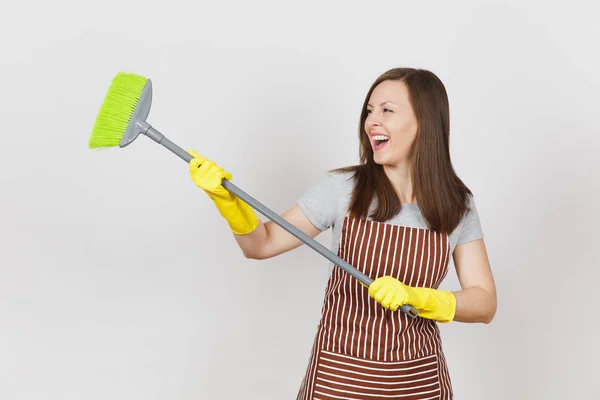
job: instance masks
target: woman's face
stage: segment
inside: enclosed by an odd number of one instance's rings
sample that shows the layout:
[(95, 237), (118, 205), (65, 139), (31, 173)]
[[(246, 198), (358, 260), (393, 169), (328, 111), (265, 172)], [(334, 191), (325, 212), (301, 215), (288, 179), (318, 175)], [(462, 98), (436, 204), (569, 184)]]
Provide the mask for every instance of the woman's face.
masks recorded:
[(369, 137), (374, 154), (375, 163), (392, 167), (396, 167), (408, 161), (410, 149), (416, 137), (418, 126), (417, 120), (410, 102), (408, 89), (403, 81), (389, 80), (381, 83), (374, 89), (369, 99), (367, 107), (367, 117), (365, 121), (364, 129)]

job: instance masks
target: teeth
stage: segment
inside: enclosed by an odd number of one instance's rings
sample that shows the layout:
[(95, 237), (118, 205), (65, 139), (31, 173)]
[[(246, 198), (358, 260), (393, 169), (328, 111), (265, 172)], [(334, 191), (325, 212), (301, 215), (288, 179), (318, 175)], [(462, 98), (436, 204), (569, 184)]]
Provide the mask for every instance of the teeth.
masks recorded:
[(373, 139), (376, 140), (386, 140), (390, 139), (386, 136), (381, 135), (380, 135), (373, 136)]

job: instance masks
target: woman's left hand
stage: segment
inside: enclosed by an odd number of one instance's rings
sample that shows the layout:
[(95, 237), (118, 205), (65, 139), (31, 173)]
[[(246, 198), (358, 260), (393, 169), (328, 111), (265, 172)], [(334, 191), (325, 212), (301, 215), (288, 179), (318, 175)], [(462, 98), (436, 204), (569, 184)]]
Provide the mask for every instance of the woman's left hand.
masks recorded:
[(452, 292), (439, 290), (430, 288), (423, 288), (407, 286), (397, 279), (390, 276), (384, 276), (375, 280), (368, 288), (370, 297), (374, 299), (385, 308), (395, 311), (400, 307), (407, 304), (411, 305), (417, 309), (420, 317), (431, 319), (441, 322), (449, 322), (453, 320), (456, 307), (456, 300)]

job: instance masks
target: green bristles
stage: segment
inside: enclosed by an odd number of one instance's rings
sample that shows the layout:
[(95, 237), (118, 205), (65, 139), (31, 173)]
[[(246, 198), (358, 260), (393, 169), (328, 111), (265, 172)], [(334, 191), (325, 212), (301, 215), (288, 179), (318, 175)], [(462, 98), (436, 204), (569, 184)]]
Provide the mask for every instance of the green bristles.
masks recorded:
[(118, 146), (127, 128), (147, 81), (147, 78), (137, 75), (125, 73), (118, 73), (113, 80), (96, 119), (89, 142), (89, 148), (101, 148)]

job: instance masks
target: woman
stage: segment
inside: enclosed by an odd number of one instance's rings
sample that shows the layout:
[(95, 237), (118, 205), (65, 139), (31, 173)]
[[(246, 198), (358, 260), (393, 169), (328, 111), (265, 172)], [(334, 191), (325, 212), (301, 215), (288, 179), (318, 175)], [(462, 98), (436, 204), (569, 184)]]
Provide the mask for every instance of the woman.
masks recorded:
[[(338, 267), (332, 267), (310, 360), (297, 399), (453, 399), (453, 392), (437, 323), (459, 322), (490, 323), (496, 311), (496, 293), (482, 232), (472, 193), (454, 172), (449, 153), (449, 107), (445, 87), (436, 75), (426, 70), (396, 68), (386, 72), (374, 82), (364, 101), (359, 126), (360, 164), (331, 171), (281, 216), (311, 237), (333, 227), (332, 251), (375, 281), (367, 288)], [(256, 259), (270, 258), (300, 246), (302, 242), (271, 221), (263, 224), (249, 206), (228, 192), (220, 183), (222, 178), (231, 179), (231, 174), (190, 150), (194, 158), (190, 163), (191, 180), (206, 191), (230, 226), (245, 257)], [(437, 289), (447, 274), (450, 256), (452, 256), (461, 287), (460, 291), (452, 292)], [(418, 309), (420, 316), (414, 320), (397, 310), (407, 303)]]

